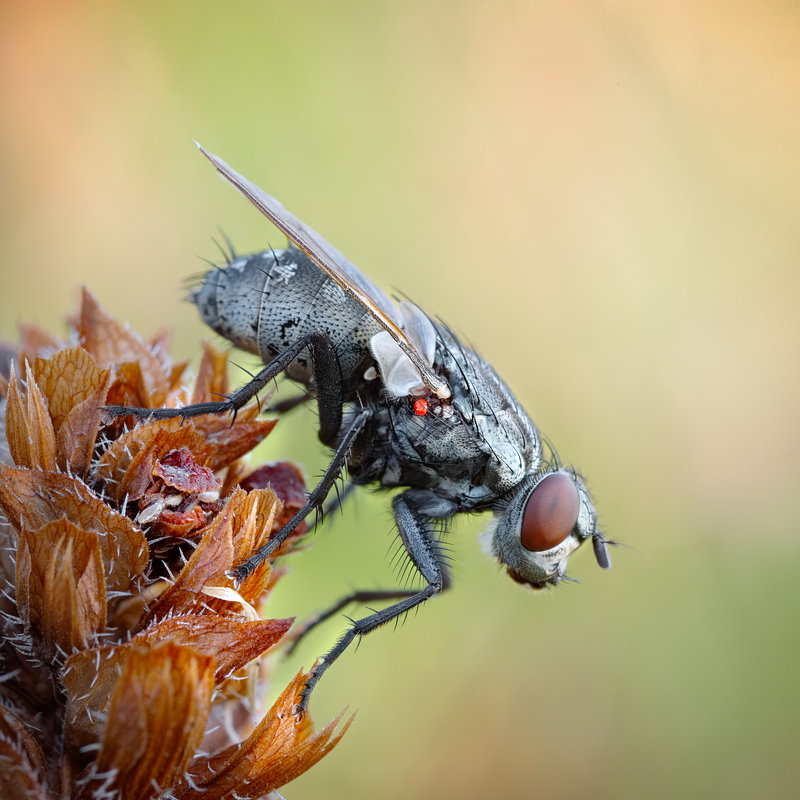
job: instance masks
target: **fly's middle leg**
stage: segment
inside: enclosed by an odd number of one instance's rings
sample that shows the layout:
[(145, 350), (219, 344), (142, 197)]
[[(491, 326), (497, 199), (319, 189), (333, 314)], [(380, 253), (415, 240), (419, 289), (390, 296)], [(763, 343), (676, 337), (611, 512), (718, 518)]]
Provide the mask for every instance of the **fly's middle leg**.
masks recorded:
[(322, 508), (318, 509), (318, 513), (314, 521), (309, 524), (309, 532), (316, 530), (316, 528), (321, 526), (332, 514), (342, 509), (345, 502), (355, 491), (357, 485), (352, 481), (348, 481), (341, 490), (336, 486), (336, 497), (326, 503)]
[(373, 413), (367, 409), (363, 409), (356, 414), (342, 437), (330, 462), (318, 484), (309, 495), (303, 507), (297, 511), (283, 527), (273, 535), (265, 545), (260, 548), (248, 559), (240, 564), (231, 571), (230, 575), (236, 582), (237, 586), (265, 559), (278, 549), (302, 520), (313, 510), (322, 504), (345, 466), (351, 448), (355, 439), (367, 423)]

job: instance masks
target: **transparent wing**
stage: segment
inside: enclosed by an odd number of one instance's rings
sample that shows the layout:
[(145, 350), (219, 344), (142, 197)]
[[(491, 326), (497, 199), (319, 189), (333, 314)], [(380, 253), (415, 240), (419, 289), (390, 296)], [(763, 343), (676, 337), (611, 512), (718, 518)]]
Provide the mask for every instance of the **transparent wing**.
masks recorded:
[(234, 170), (219, 158), (196, 143), (202, 153), (214, 165), (218, 172), (255, 205), (263, 214), (332, 279), (366, 309), (391, 336), (419, 371), (425, 385), (441, 398), (450, 397), (450, 390), (446, 382), (431, 369), (430, 363), (403, 331), (404, 317), (388, 297), (352, 263), (322, 237), (287, 210), (281, 203)]

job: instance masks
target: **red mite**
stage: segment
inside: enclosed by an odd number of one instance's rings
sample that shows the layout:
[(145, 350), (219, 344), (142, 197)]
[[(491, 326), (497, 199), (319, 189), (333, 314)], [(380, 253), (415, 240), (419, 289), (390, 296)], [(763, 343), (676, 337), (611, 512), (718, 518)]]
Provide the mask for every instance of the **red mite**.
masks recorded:
[(423, 398), (418, 398), (414, 403), (414, 411), (416, 415), (423, 416), (428, 412), (429, 406), (428, 401)]

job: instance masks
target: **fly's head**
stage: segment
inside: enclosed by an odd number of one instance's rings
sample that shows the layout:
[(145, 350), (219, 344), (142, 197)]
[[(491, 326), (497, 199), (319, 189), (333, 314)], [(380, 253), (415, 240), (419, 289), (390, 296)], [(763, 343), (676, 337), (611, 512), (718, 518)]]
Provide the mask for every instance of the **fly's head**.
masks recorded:
[(572, 471), (563, 468), (538, 474), (525, 480), (516, 489), (487, 532), (491, 551), (505, 566), (511, 578), (534, 589), (541, 589), (558, 583), (564, 576), (569, 556), (587, 539), (591, 539), (596, 559), (601, 568), (606, 569), (611, 566), (605, 539), (597, 528), (597, 515), (588, 491), (581, 477)]

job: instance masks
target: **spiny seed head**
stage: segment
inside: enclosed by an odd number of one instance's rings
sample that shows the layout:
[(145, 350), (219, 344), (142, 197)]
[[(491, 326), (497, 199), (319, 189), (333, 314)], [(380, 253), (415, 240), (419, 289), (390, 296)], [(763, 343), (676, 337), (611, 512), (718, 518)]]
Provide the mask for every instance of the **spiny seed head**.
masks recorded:
[[(0, 527), (0, 796), (14, 800), (63, 796), (83, 800), (156, 798), (165, 794), (181, 800), (262, 797), (306, 770), (335, 746), (349, 725), (339, 717), (315, 734), (310, 718), (291, 715), (308, 675), (299, 673), (265, 715), (257, 699), (268, 670), (262, 654), (279, 644), (293, 619), (262, 619), (260, 610), (282, 572), (265, 560), (236, 590), (227, 573), (257, 550), (299, 508), (297, 492), (279, 496), (241, 460), (271, 429), (275, 421), (258, 421), (256, 405), (241, 410), (234, 421), (216, 416), (131, 422), (104, 414), (107, 404), (153, 408), (209, 401), (227, 392), (226, 357), (206, 344), (196, 382), (187, 386), (184, 367), (168, 360), (163, 334), (149, 343), (108, 316), (85, 291), (69, 347), (39, 329), (23, 326), (20, 349), (7, 376), (0, 378)], [(295, 467), (286, 463), (271, 466), (275, 489), (303, 480)], [(274, 556), (287, 555), (304, 531), (304, 525)]]

